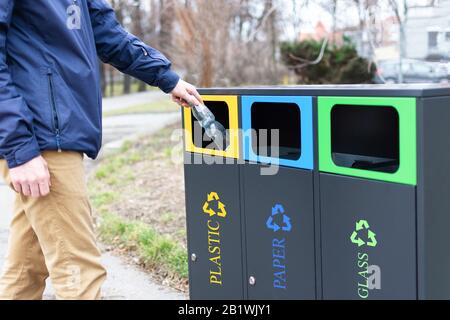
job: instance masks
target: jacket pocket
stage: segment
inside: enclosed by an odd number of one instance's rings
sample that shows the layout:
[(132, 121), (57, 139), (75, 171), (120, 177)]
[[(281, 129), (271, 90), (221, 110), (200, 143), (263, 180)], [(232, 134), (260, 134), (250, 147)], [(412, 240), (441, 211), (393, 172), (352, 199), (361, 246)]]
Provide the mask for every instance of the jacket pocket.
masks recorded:
[(60, 118), (58, 109), (56, 101), (56, 94), (55, 89), (54, 78), (52, 70), (49, 68), (47, 71), (48, 90), (50, 106), (51, 110), (52, 126), (54, 131), (56, 142), (57, 147), (59, 152), (61, 152), (61, 133)]

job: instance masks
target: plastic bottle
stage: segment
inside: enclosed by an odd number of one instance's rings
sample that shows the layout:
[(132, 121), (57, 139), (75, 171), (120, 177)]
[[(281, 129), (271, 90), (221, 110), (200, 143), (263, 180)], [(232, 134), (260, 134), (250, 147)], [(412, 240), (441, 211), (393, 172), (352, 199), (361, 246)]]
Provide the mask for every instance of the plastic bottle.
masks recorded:
[(227, 146), (227, 137), (226, 130), (223, 125), (216, 121), (213, 113), (205, 105), (201, 104), (196, 106), (192, 105), (191, 106), (192, 111), (194, 116), (198, 121), (204, 130), (208, 137), (210, 137), (219, 148), (225, 150)]

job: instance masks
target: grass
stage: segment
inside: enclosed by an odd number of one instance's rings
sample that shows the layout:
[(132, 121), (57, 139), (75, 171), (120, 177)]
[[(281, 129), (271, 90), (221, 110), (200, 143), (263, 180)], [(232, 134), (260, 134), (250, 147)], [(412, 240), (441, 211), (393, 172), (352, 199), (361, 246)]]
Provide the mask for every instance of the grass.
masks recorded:
[(155, 113), (174, 112), (179, 111), (179, 107), (173, 102), (167, 99), (162, 100), (143, 104), (135, 105), (130, 107), (113, 110), (104, 112), (102, 116), (109, 117), (122, 115), (137, 114)]
[[(186, 233), (185, 228), (178, 228), (172, 233), (160, 234), (161, 226), (171, 225), (180, 218), (184, 218), (179, 212), (168, 209), (160, 214), (158, 221), (151, 225), (138, 220), (130, 219), (128, 215), (123, 216), (123, 211), (117, 211), (121, 204), (131, 200), (142, 206), (139, 196), (139, 179), (144, 174), (135, 167), (147, 163), (168, 163), (170, 156), (166, 149), (170, 150), (168, 140), (174, 128), (167, 128), (149, 137), (142, 137), (135, 141), (126, 141), (122, 146), (119, 152), (108, 156), (104, 159), (90, 176), (89, 183), (89, 191), (91, 200), (97, 219), (97, 231), (100, 238), (104, 243), (110, 245), (114, 248), (120, 248), (137, 255), (145, 267), (171, 280), (176, 287), (179, 283), (187, 283), (188, 273), (188, 264), (186, 248), (180, 243), (179, 238), (185, 238)], [(148, 179), (152, 179), (153, 171), (148, 171)], [(142, 190), (145, 194), (148, 191)]]
[(101, 208), (113, 202), (118, 196), (116, 193), (110, 191), (108, 192), (102, 192), (94, 193), (91, 197), (92, 202), (94, 206), (95, 207), (100, 209)]
[(111, 213), (107, 212), (102, 214), (99, 230), (102, 240), (115, 245), (121, 245), (131, 249), (137, 252), (142, 262), (149, 267), (156, 267), (165, 266), (169, 272), (177, 275), (182, 278), (188, 278), (188, 271), (187, 256), (185, 250), (179, 247), (177, 243), (167, 237), (159, 235), (158, 233), (147, 225), (143, 223), (135, 221), (130, 221)]

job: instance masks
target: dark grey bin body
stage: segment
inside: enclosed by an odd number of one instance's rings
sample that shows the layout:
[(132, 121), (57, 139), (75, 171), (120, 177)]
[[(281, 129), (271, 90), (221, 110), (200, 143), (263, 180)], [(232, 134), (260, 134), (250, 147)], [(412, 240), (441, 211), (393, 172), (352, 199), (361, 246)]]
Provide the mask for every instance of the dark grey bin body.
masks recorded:
[[(227, 271), (228, 284), (219, 290), (209, 285), (203, 274), (209, 272), (208, 262), (199, 253), (197, 263), (190, 262), (191, 298), (199, 299), (361, 299), (358, 290), (358, 247), (351, 244), (349, 237), (356, 221), (369, 217), (371, 226), (376, 231), (379, 241), (376, 249), (367, 248), (363, 253), (369, 253), (370, 263), (381, 267), (381, 289), (370, 291), (369, 299), (450, 299), (450, 291), (450, 181), (450, 87), (429, 85), (402, 85), (398, 86), (322, 86), (283, 88), (237, 88), (200, 90), (203, 95), (314, 96), (315, 138), (315, 169), (311, 172), (290, 168), (281, 168), (279, 176), (267, 177), (257, 175), (259, 165), (249, 164), (202, 166), (204, 165), (186, 165), (186, 184), (189, 254), (207, 251), (205, 236), (205, 218), (201, 212), (201, 204), (207, 192), (214, 187), (227, 198), (227, 204), (235, 214), (222, 231), (230, 238), (224, 248), (224, 278)], [(317, 121), (317, 98), (321, 96), (376, 97), (412, 97), (416, 99), (417, 131), (417, 185), (407, 185), (320, 172), (318, 168)], [(274, 290), (270, 265), (271, 255), (266, 251), (273, 234), (264, 226), (271, 206), (279, 201), (283, 203), (295, 226), (301, 227), (288, 235), (287, 265), (289, 272), (288, 289), (284, 291)], [(210, 185), (211, 177), (220, 178), (224, 183)], [(249, 279), (253, 275), (255, 284), (249, 285)]]
[[(256, 281), (254, 285), (248, 285), (248, 299), (316, 299), (315, 274), (315, 267), (313, 185), (313, 175), (311, 171), (280, 168), (278, 174), (273, 176), (260, 176), (261, 165), (247, 164), (242, 166), (245, 221), (247, 279), (254, 277)], [(267, 227), (268, 220), (277, 205), (281, 205), (290, 221), (290, 232), (276, 231)], [(283, 226), (283, 221), (279, 214), (273, 218), (277, 224)]]
[[(324, 299), (359, 299), (357, 283), (362, 283), (366, 280), (359, 273), (358, 262), (361, 266), (367, 258), (369, 265), (378, 265), (381, 269), (381, 289), (370, 291), (370, 299), (415, 299), (417, 290), (416, 273), (416, 219), (415, 215), (416, 209), (415, 188), (411, 186), (373, 181), (334, 175), (320, 174), (320, 187), (321, 210), (323, 295)], [(354, 230), (356, 222), (361, 216), (370, 221), (370, 227), (377, 231), (377, 238), (379, 242), (376, 248), (359, 248), (347, 240), (350, 234), (349, 230)], [(367, 292), (362, 286), (360, 294), (364, 296)]]
[[(241, 220), (239, 177), (239, 165), (227, 165), (189, 164), (185, 169), (188, 241), (190, 280), (190, 298), (198, 300), (238, 300), (244, 298), (243, 283)], [(207, 195), (214, 191), (220, 196), (220, 200), (226, 205), (227, 216), (224, 218), (216, 216), (211, 217), (202, 210), (207, 199)], [(221, 285), (215, 282), (211, 283), (209, 277), (219, 270), (220, 274)], [(218, 257), (220, 255), (220, 266), (210, 260)], [(212, 230), (208, 228), (208, 221), (213, 228)], [(217, 236), (217, 225), (221, 225)], [(213, 206), (213, 210), (218, 211), (217, 206)], [(191, 259), (193, 254), (197, 259)], [(209, 234), (210, 230), (214, 234)]]

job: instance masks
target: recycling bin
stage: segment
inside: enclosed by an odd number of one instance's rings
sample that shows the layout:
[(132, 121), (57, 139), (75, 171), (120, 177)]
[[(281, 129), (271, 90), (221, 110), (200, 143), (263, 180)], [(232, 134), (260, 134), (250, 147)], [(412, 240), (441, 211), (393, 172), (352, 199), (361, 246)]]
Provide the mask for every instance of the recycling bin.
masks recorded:
[(188, 250), (189, 266), (190, 294), (191, 299), (200, 300), (217, 300), (244, 299), (242, 262), (241, 213), (239, 183), (239, 168), (236, 161), (239, 156), (237, 97), (229, 96), (204, 96), (205, 103), (215, 115), (216, 119), (224, 125), (228, 132), (230, 145), (225, 148), (216, 145), (205, 137), (204, 133), (192, 114), (190, 109), (183, 109), (185, 136), (185, 178)]
[(186, 199), (191, 298), (199, 299), (450, 299), (450, 253), (448, 249), (450, 224), (450, 139), (450, 85), (347, 85), (245, 88), (213, 88), (200, 90), (217, 119), (229, 129), (237, 129), (228, 136), (229, 145), (224, 149), (200, 138), (205, 134), (194, 121), (189, 109), (184, 109)]
[(275, 299), (316, 299), (315, 262), (313, 183), (313, 117), (312, 97), (248, 96), (242, 96), (242, 107), (243, 151), (246, 163), (241, 166), (242, 176), (243, 211), (245, 218), (245, 234), (247, 289), (247, 298), (260, 300)]
[[(427, 173), (443, 170), (433, 165), (441, 152), (426, 154), (422, 152), (437, 151), (437, 142), (446, 143), (436, 135), (443, 127), (424, 127), (424, 120), (433, 113), (438, 114), (440, 109), (444, 118), (450, 121), (448, 108), (443, 107), (444, 98), (358, 96), (357, 97), (318, 97), (318, 139), (320, 182), (320, 201), (322, 276), (322, 293), (324, 299), (408, 299), (446, 297), (450, 296), (450, 288), (446, 271), (446, 293), (440, 297), (433, 287), (444, 285), (430, 279), (434, 278), (423, 266), (438, 256), (434, 252), (444, 248), (437, 241), (426, 241), (437, 236), (430, 236), (439, 220), (449, 222), (448, 218), (443, 218), (440, 206), (445, 200), (431, 206), (425, 194), (433, 190), (441, 193), (427, 177)], [(448, 266), (448, 256), (432, 261), (432, 265), (444, 263)], [(428, 136), (431, 141), (428, 147), (423, 138)], [(373, 95), (377, 94), (378, 87), (373, 87)], [(424, 223), (423, 219), (429, 219), (433, 224)], [(424, 249), (432, 243), (437, 247)], [(442, 177), (448, 184), (450, 178)], [(431, 277), (427, 280), (420, 275)]]

